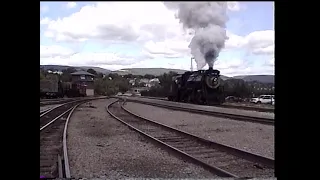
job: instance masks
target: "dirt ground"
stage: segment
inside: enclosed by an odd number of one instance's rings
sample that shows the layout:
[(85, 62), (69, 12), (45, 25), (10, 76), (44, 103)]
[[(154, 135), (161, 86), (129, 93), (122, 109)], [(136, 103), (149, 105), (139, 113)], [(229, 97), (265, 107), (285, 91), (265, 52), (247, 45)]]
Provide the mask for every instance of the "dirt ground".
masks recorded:
[(218, 178), (209, 172), (199, 167), (187, 162), (170, 154), (166, 151), (151, 143), (139, 134), (113, 118), (106, 112), (105, 108), (113, 99), (103, 100), (96, 100), (91, 102), (91, 106), (87, 103), (78, 107), (70, 120), (68, 128), (68, 136), (67, 138), (70, 169), (72, 177), (77, 179), (82, 178), (123, 179), (128, 178)]

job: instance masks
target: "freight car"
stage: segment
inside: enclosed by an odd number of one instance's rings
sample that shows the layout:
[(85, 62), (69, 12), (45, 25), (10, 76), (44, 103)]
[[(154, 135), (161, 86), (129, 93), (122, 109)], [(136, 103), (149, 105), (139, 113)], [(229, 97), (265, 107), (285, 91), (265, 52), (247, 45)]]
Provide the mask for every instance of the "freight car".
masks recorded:
[(225, 100), (223, 85), (223, 81), (220, 76), (220, 70), (214, 70), (212, 67), (207, 70), (200, 70), (192, 72), (188, 71), (183, 74), (179, 75), (173, 77), (169, 92), (168, 99), (171, 101), (184, 102), (200, 104), (222, 104)]
[(50, 79), (48, 80), (40, 80), (40, 98), (62, 98), (66, 96), (67, 97), (82, 97), (86, 96), (86, 85), (82, 84), (73, 83), (69, 82), (63, 82), (59, 80), (55, 79)]

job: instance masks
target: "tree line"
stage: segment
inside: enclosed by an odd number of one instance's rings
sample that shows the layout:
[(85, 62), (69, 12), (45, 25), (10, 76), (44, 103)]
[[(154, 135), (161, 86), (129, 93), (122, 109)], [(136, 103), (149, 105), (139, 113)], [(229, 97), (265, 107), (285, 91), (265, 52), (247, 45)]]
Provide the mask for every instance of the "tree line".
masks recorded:
[[(233, 96), (237, 97), (246, 98), (255, 97), (264, 94), (274, 94), (274, 90), (273, 85), (272, 83), (267, 84), (254, 81), (255, 82), (247, 82), (241, 79), (235, 79), (232, 78), (222, 81), (222, 83), (224, 87), (224, 92), (226, 97), (229, 96)], [(166, 97), (168, 95), (173, 76), (177, 75), (177, 73), (173, 72), (168, 72), (170, 73), (165, 73), (162, 75), (158, 77), (160, 81), (160, 87), (152, 87), (149, 91), (145, 91), (140, 94), (143, 96)]]
[[(95, 94), (100, 95), (113, 95), (119, 92), (123, 93), (127, 92), (130, 88), (137, 87), (144, 87), (146, 83), (140, 83), (139, 80), (144, 78), (147, 79), (151, 79), (156, 78), (156, 76), (148, 74), (141, 76), (143, 75), (134, 75), (130, 74), (124, 75), (119, 75), (116, 73), (111, 73), (107, 75), (103, 75), (102, 73), (97, 72), (93, 69), (91, 69), (91, 68), (86, 71), (96, 76), (95, 77), (94, 84), (94, 88)], [(71, 74), (77, 71), (75, 68), (71, 67), (68, 68), (61, 71), (62, 72), (61, 74), (53, 73), (49, 73), (48, 70), (40, 69), (40, 80), (48, 80), (57, 79), (63, 82), (71, 82), (72, 78)], [(128, 81), (132, 79), (135, 79), (136, 83), (132, 86)], [(53, 72), (56, 70), (52, 69), (51, 71)]]
[[(169, 92), (173, 76), (177, 75), (177, 73), (171, 71), (158, 76), (147, 74), (143, 76), (141, 75), (134, 75), (130, 74), (124, 75), (120, 75), (116, 73), (111, 73), (107, 75), (97, 72), (93, 69), (88, 69), (87, 72), (95, 75), (94, 88), (95, 94), (100, 95), (113, 95), (119, 93), (119, 92), (124, 93), (134, 87), (144, 87), (146, 83), (139, 83), (139, 80), (144, 78), (149, 79), (158, 78), (160, 82), (159, 85), (151, 87), (148, 91), (141, 92), (141, 96), (145, 96), (166, 97)], [(223, 81), (225, 94), (227, 96), (234, 96), (243, 98), (261, 95), (262, 94), (273, 94), (275, 89), (269, 90), (274, 85), (270, 84), (265, 84), (257, 82), (246, 82), (241, 79), (228, 79)], [(62, 70), (62, 74), (56, 74), (53, 76), (57, 76), (60, 81), (64, 82), (70, 82), (72, 78), (71, 77), (71, 73), (76, 72), (76, 68), (71, 67), (64, 70)], [(40, 70), (40, 80), (50, 79), (51, 74), (44, 70)], [(134, 86), (129, 83), (130, 79), (135, 81)]]

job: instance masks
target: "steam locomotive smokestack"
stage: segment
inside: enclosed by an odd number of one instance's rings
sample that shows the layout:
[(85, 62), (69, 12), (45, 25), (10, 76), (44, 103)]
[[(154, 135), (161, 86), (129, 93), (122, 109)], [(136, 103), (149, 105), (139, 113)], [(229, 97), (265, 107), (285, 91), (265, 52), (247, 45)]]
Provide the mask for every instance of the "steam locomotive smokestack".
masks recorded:
[(215, 57), (216, 59), (216, 54), (214, 50), (210, 50), (212, 51), (207, 51), (209, 52), (205, 53), (205, 57), (204, 57), (207, 64), (208, 64), (210, 70), (210, 67), (212, 70), (213, 66), (213, 64)]
[(220, 51), (224, 48), (225, 42), (228, 38), (226, 34), (226, 22), (228, 21), (227, 10), (227, 2), (165, 2), (164, 4), (169, 8), (175, 9), (176, 8), (178, 9), (176, 18), (177, 17), (184, 28), (189, 29), (193, 29), (195, 33), (188, 47), (191, 49), (191, 53), (195, 59), (196, 64), (198, 70), (203, 68), (207, 64), (212, 68), (219, 55)]
[(194, 58), (191, 58), (191, 65), (190, 70), (193, 71), (193, 62), (192, 62)]

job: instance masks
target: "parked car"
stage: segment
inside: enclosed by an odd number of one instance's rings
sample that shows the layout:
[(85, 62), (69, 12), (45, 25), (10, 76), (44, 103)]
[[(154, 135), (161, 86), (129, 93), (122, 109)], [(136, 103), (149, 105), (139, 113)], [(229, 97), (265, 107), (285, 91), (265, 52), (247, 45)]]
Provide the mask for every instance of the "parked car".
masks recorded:
[(243, 102), (244, 100), (242, 98), (233, 96), (228, 96), (228, 98), (227, 96), (225, 100), (228, 102)]
[(275, 104), (275, 97), (273, 97), (272, 105), (274, 106)]
[(252, 103), (261, 104), (259, 103), (266, 104), (274, 104), (274, 95), (262, 95), (256, 98), (252, 98), (250, 102)]

